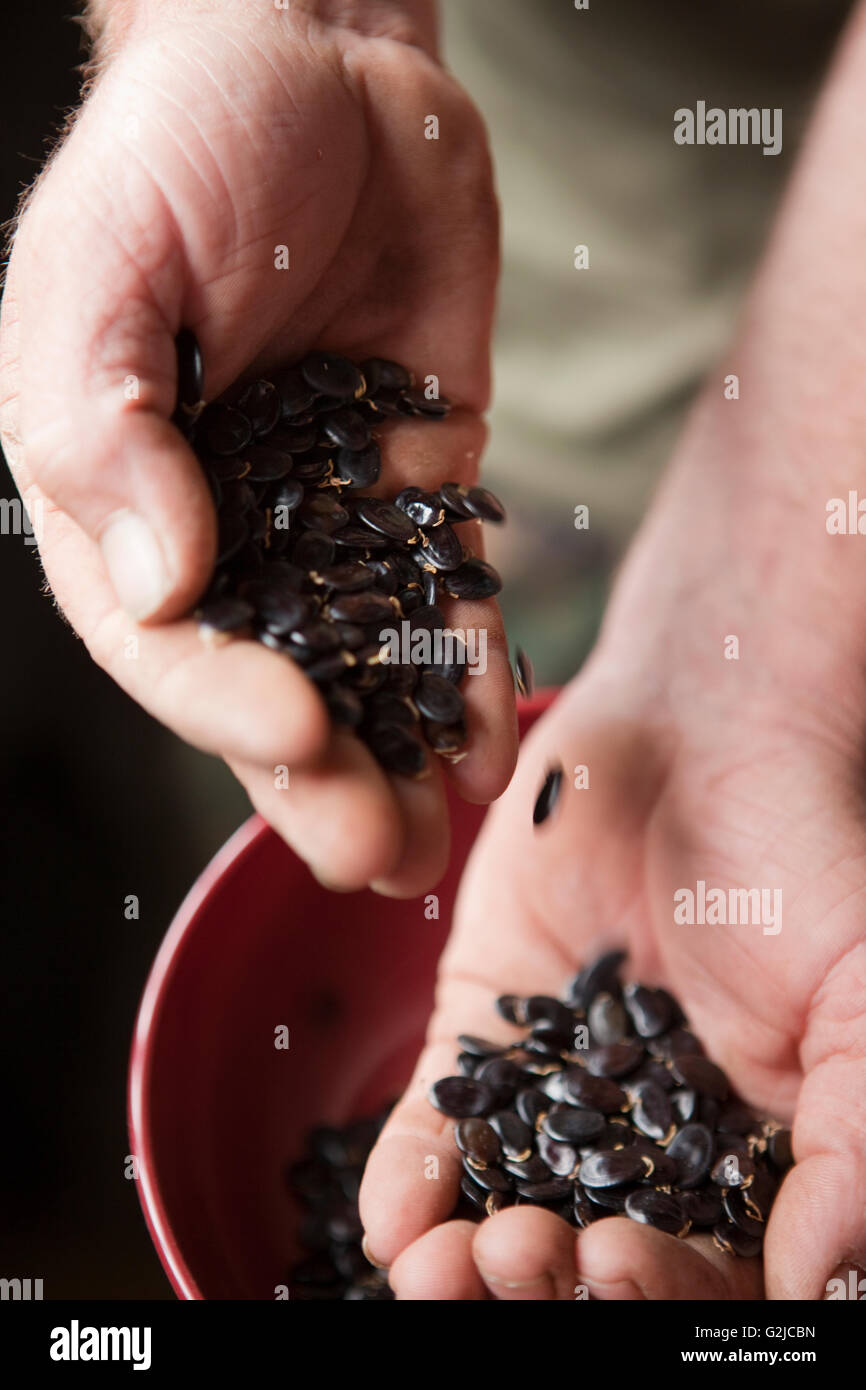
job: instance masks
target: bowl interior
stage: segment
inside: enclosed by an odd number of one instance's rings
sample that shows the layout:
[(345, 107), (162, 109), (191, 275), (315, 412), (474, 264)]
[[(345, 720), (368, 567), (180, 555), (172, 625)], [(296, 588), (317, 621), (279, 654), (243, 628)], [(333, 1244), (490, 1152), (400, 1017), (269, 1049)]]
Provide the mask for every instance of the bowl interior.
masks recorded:
[[(132, 1150), (139, 1158), (138, 1188), (148, 1226), (172, 1284), (181, 1298), (272, 1298), (296, 1252), (293, 1235), (297, 1214), (282, 1177), (287, 1161), (300, 1153), (305, 1133), (314, 1123), (339, 1123), (370, 1111), (399, 1092), (411, 1072), (430, 1013), (436, 965), (448, 933), (457, 883), (485, 811), (452, 798), (452, 858), (446, 878), (435, 889), (438, 917), (429, 898), (392, 901), (367, 892), (342, 895), (324, 891), (290, 849), (256, 816), (221, 851), (194, 887), (166, 936), (145, 988), (133, 1042), (129, 1097)], [(542, 694), (521, 708), (521, 731), (525, 730), (551, 697)]]

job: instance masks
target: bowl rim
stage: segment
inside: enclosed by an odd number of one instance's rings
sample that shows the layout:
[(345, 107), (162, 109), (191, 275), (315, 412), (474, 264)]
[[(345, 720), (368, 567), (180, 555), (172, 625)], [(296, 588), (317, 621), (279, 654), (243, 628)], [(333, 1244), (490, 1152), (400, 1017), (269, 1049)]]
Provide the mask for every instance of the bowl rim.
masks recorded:
[(154, 1160), (149, 1100), (156, 1024), (165, 1004), (171, 979), (176, 972), (181, 954), (191, 938), (199, 915), (216, 885), (230, 869), (241, 864), (265, 836), (274, 832), (261, 816), (254, 812), (231, 836), (207, 864), (183, 900), (168, 929), (150, 969), (136, 1016), (130, 1053), (127, 1095), (127, 1118), (132, 1154), (136, 1156), (138, 1171), (137, 1190), (147, 1229), (174, 1292), (183, 1300), (204, 1301), (205, 1297), (184, 1259), (166, 1210)]
[[(175, 1294), (185, 1301), (207, 1301), (184, 1259), (165, 1207), (154, 1160), (149, 1100), (153, 1060), (153, 1040), (158, 1030), (156, 1026), (165, 1004), (169, 986), (213, 889), (226, 874), (236, 871), (257, 848), (262, 839), (276, 833), (258, 812), (251, 814), (212, 857), (195, 880), (170, 923), (151, 966), (136, 1015), (130, 1051), (127, 1092), (127, 1119), (131, 1154), (137, 1158), (137, 1191), (146, 1226), (163, 1268)], [(517, 712), (531, 724), (550, 707), (559, 692), (559, 687), (541, 687), (528, 699), (517, 697)]]

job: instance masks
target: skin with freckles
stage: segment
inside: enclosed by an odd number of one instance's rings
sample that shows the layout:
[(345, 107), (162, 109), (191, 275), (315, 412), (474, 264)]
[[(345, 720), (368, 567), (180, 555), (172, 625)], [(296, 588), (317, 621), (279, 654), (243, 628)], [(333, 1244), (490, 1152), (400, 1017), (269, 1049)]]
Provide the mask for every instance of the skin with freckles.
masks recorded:
[[(355, 7), (327, 5), (321, 21), (315, 5), (247, 9), (231, 5), (101, 6), (97, 18), (110, 19), (99, 75), (69, 135), (31, 196), (14, 242), (0, 321), (0, 423), (7, 456), (24, 499), (44, 502), (41, 556), (54, 596), (96, 660), (149, 711), (197, 746), (226, 758), (255, 804), (319, 875), (343, 890), (374, 882), (386, 894), (411, 895), (434, 885), (448, 861), (446, 778), (469, 800), (487, 802), (504, 790), (517, 755), (512, 683), (496, 604), (451, 604), (448, 622), (488, 628), (489, 673), (466, 681), (471, 751), (453, 770), (431, 756), (431, 775), (414, 784), (387, 777), (360, 744), (330, 730), (318, 692), (286, 658), (239, 642), (206, 651), (186, 615), (210, 577), (216, 530), (210, 497), (193, 455), (169, 422), (175, 391), (174, 335), (182, 324), (194, 330), (202, 346), (209, 400), (243, 375), (258, 376), (316, 346), (395, 357), (422, 378), (434, 372), (456, 408), (448, 421), (389, 423), (383, 428), (381, 493), (477, 477), (489, 387), (488, 348), (498, 263), (496, 207), (484, 128), (464, 94), (437, 63), (428, 7), (380, 5), (361, 24)], [(425, 139), (425, 117), (439, 115), (439, 140)], [(289, 767), (289, 789), (275, 790), (275, 768)], [(288, 251), (289, 269), (277, 269), (279, 247)]]

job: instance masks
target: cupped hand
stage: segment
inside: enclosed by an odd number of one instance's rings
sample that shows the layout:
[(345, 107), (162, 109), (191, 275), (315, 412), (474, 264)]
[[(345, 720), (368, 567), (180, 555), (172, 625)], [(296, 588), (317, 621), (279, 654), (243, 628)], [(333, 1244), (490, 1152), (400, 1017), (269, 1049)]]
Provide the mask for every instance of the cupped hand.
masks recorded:
[[(653, 541), (627, 572), (599, 651), (525, 740), (513, 783), (489, 815), (466, 870), (440, 975), (427, 1047), (369, 1162), (360, 1198), (370, 1255), (388, 1267), (398, 1297), (408, 1299), (569, 1299), (580, 1284), (599, 1299), (822, 1299), (836, 1270), (866, 1265), (866, 842), (862, 794), (863, 658), (841, 616), (828, 614), (819, 633), (805, 602), (766, 610), (743, 589), (738, 600), (685, 581), (683, 555), (666, 612), (662, 585), (650, 583)], [(457, 1033), (473, 1033), (507, 1042), (518, 1036), (493, 1010), (500, 993), (558, 993), (576, 968), (613, 945), (628, 948), (628, 977), (667, 986), (681, 1002), (695, 1031), (745, 1100), (792, 1126), (796, 1165), (784, 1179), (768, 1225), (762, 1262), (721, 1253), (707, 1234), (682, 1240), (619, 1217), (601, 1220), (579, 1234), (554, 1214), (525, 1205), (505, 1210), (478, 1225), (451, 1219), (461, 1172), (452, 1127), (426, 1099), (431, 1082), (455, 1072)], [(696, 890), (699, 879), (709, 887), (781, 890), (780, 925), (688, 925), (675, 919), (677, 889)], [(566, 769), (560, 799), (549, 820), (533, 828), (531, 811), (546, 771), (556, 764)], [(732, 621), (744, 644), (738, 663), (723, 656)], [(715, 558), (708, 527), (695, 543), (711, 573)], [(589, 787), (574, 787), (574, 770), (588, 769)], [(670, 530), (662, 551), (673, 554)]]
[[(320, 876), (345, 889), (373, 882), (395, 895), (421, 891), (440, 875), (448, 855), (448, 826), (441, 770), (420, 783), (387, 778), (357, 739), (331, 732), (319, 695), (291, 661), (245, 641), (208, 651), (185, 616), (209, 579), (215, 556), (215, 521), (210, 496), (192, 452), (169, 422), (176, 393), (174, 336), (182, 325), (194, 330), (203, 348), (207, 400), (244, 375), (260, 374), (317, 346), (401, 360), (421, 378), (433, 372), (457, 407), (446, 422), (389, 424), (384, 431), (381, 491), (475, 477), (485, 436), (489, 337), (497, 269), (496, 207), (484, 130), (471, 104), (436, 60), (431, 40), (407, 21), (378, 36), (318, 20), (302, 6), (226, 8), (188, 15), (170, 6), (133, 24), (95, 82), (69, 134), (35, 187), (15, 237), (3, 303), (0, 348), (0, 420), (6, 456), (36, 524), (45, 571), (53, 594), (97, 661), (143, 706), (189, 741), (228, 760), (256, 805)], [(516, 749), (510, 675), (497, 610), (490, 604), (454, 606), (450, 622), (488, 628), (488, 673), (469, 690), (470, 754), (447, 773), (465, 798), (484, 802), (499, 794), (510, 776)], [(287, 791), (275, 774), (282, 765), (291, 769)]]

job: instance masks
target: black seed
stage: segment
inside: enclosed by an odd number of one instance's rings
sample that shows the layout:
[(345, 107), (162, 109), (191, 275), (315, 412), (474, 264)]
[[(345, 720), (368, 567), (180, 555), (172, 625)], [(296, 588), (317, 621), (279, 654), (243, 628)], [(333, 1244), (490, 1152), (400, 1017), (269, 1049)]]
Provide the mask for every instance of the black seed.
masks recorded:
[(417, 553), (418, 562), (431, 567), (438, 572), (455, 571), (461, 566), (463, 558), (463, 550), (461, 542), (449, 524), (444, 521), (439, 525), (422, 529), (423, 546)]
[(540, 1057), (535, 1060), (535, 1068), (530, 1061), (524, 1062), (524, 1070), (527, 1074), (536, 1076), (536, 1089), (554, 1103), (567, 1101), (567, 1096), (565, 1090), (565, 1075), (561, 1061)]
[(624, 995), (625, 1007), (637, 1033), (643, 1038), (651, 1038), (663, 1033), (670, 1023), (671, 1015), (670, 999), (666, 992), (655, 990), (636, 984), (625, 986)]
[(506, 1159), (502, 1162), (504, 1169), (522, 1182), (531, 1183), (547, 1182), (552, 1175), (550, 1170), (538, 1154), (534, 1154), (526, 1160)]
[(515, 681), (519, 693), (526, 698), (530, 698), (534, 691), (534, 669), (531, 661), (527, 655), (521, 648), (517, 648), (515, 658)]
[(493, 566), (482, 560), (473, 557), (465, 561), (456, 569), (446, 574), (443, 583), (446, 590), (453, 597), (471, 600), (479, 600), (489, 598), (500, 592), (502, 585), (501, 578)]
[[(252, 585), (246, 586), (246, 591), (255, 605), (259, 622), (276, 636), (288, 635), (308, 624), (315, 615), (316, 605), (310, 598), (293, 592), (281, 586), (270, 585), (265, 581), (257, 581)], [(337, 639), (330, 644), (336, 647)]]
[(206, 407), (200, 418), (198, 430), (207, 448), (214, 454), (219, 456), (236, 454), (248, 446), (252, 438), (252, 427), (246, 417), (237, 409), (222, 403), (215, 403)]
[(475, 1072), (475, 1078), (483, 1083), (495, 1096), (497, 1109), (511, 1102), (523, 1078), (520, 1068), (512, 1061), (506, 1058), (491, 1058), (481, 1062)]
[[(374, 755), (385, 770), (399, 775), (416, 778), (422, 774), (426, 766), (426, 756), (423, 746), (413, 735), (399, 724), (379, 724), (370, 731), (367, 737), (367, 743)], [(373, 687), (380, 683), (376, 680)]]
[(595, 1204), (591, 1202), (582, 1188), (575, 1186), (573, 1211), (575, 1223), (580, 1229), (584, 1229), (596, 1220), (601, 1218), (603, 1214)]
[(756, 1217), (754, 1213), (750, 1208), (748, 1189), (730, 1188), (722, 1193), (723, 1207), (726, 1215), (735, 1227), (745, 1235), (763, 1239), (764, 1222)]
[(587, 1010), (598, 992), (618, 993), (617, 976), (620, 966), (626, 957), (626, 952), (619, 949), (607, 952), (579, 972), (570, 982), (566, 994), (567, 1003), (576, 1008)]
[(405, 543), (413, 539), (417, 533), (417, 529), (413, 521), (402, 511), (391, 503), (378, 498), (361, 498), (355, 505), (356, 518), (375, 532), (400, 543)]
[(361, 723), (363, 716), (363, 703), (355, 692), (337, 683), (325, 692), (325, 702), (331, 717), (336, 723), (355, 728)]
[(410, 625), (412, 632), (423, 629), (430, 632), (443, 631), (445, 624), (444, 616), (438, 606), (425, 604), (413, 611), (410, 615)]
[(468, 489), (463, 500), (466, 508), (470, 516), (496, 524), (506, 521), (506, 514), (503, 505), (495, 495), (484, 487), (476, 486)]
[(557, 1103), (551, 1106), (543, 1122), (542, 1128), (551, 1138), (579, 1146), (587, 1144), (601, 1135), (605, 1128), (605, 1120), (601, 1112), (575, 1107), (567, 1104)]
[(629, 1194), (625, 1203), (625, 1214), (633, 1220), (646, 1224), (673, 1235), (682, 1235), (686, 1233), (689, 1223), (680, 1200), (678, 1196), (659, 1192), (651, 1188), (645, 1188)]
[(522, 1181), (517, 1181), (517, 1191), (520, 1196), (531, 1202), (542, 1204), (548, 1204), (561, 1201), (566, 1197), (571, 1197), (572, 1188), (570, 1179), (562, 1177), (552, 1177), (546, 1181), (534, 1183)]
[(579, 1157), (577, 1149), (574, 1145), (551, 1138), (546, 1132), (538, 1135), (538, 1154), (546, 1164), (554, 1176), (564, 1177), (572, 1174), (578, 1165)]
[(565, 1080), (565, 1091), (567, 1099), (574, 1105), (597, 1110), (605, 1114), (612, 1114), (622, 1110), (626, 1105), (628, 1099), (625, 1092), (612, 1079), (593, 1075), (581, 1068), (574, 1066), (568, 1068)]
[(593, 1041), (599, 1044), (608, 1045), (621, 1042), (625, 1039), (627, 1031), (627, 1016), (620, 1001), (607, 993), (599, 993), (593, 1001), (587, 1013), (587, 1021)]
[(676, 1184), (677, 1167), (674, 1160), (670, 1158), (664, 1149), (657, 1145), (643, 1146), (641, 1142), (643, 1137), (637, 1134), (635, 1146), (646, 1157), (650, 1159), (653, 1168), (644, 1181), (644, 1185), (656, 1187), (670, 1187)]
[(792, 1138), (791, 1131), (787, 1129), (780, 1129), (771, 1134), (767, 1142), (767, 1155), (772, 1165), (779, 1171), (783, 1171), (792, 1165), (794, 1161), (792, 1146)]
[(634, 1146), (618, 1150), (607, 1150), (592, 1154), (582, 1161), (578, 1175), (579, 1180), (586, 1189), (602, 1188), (632, 1183), (646, 1176), (649, 1169), (649, 1162), (644, 1162), (644, 1157)]
[(395, 499), (394, 505), (405, 512), (413, 522), (420, 526), (434, 527), (444, 519), (444, 509), (438, 497), (415, 486), (411, 486), (403, 489)]
[(564, 1032), (571, 1032), (573, 1028), (573, 1018), (570, 1010), (559, 1000), (552, 996), (542, 995), (532, 995), (525, 1000), (525, 1017), (527, 1022), (532, 1023), (544, 1022)]
[(446, 724), (434, 721), (425, 720), (423, 726), (425, 739), (433, 750), (439, 755), (456, 760), (456, 756), (463, 748), (467, 739), (467, 730), (465, 721), (461, 720), (451, 724)]
[(644, 1049), (639, 1041), (631, 1041), (590, 1048), (586, 1054), (586, 1068), (592, 1075), (617, 1078), (625, 1076), (634, 1071), (644, 1058)]
[(204, 386), (204, 374), (203, 357), (196, 336), (188, 328), (181, 328), (175, 339), (177, 366), (177, 389), (176, 408), (186, 408), (190, 410), (199, 404), (202, 399)]
[(356, 488), (365, 488), (373, 486), (379, 480), (381, 469), (381, 456), (379, 446), (375, 441), (371, 441), (364, 448), (357, 450), (342, 448), (338, 450), (334, 463), (335, 476)]
[(760, 1253), (762, 1245), (762, 1235), (751, 1235), (743, 1232), (730, 1222), (726, 1221), (717, 1223), (713, 1231), (713, 1237), (714, 1243), (719, 1249), (742, 1258), (754, 1257)]
[(683, 1126), (671, 1141), (667, 1148), (668, 1156), (677, 1163), (677, 1185), (685, 1189), (694, 1188), (704, 1181), (709, 1171), (713, 1156), (714, 1147), (712, 1133), (705, 1125), (698, 1123), (690, 1123)]
[(633, 1097), (632, 1120), (641, 1133), (654, 1140), (662, 1140), (667, 1136), (673, 1123), (673, 1110), (669, 1099), (664, 1090), (653, 1082), (646, 1080), (632, 1084), (631, 1093)]
[(349, 523), (349, 512), (334, 496), (321, 492), (307, 497), (298, 511), (298, 517), (302, 524), (312, 529), (321, 531), (331, 535)]
[(387, 548), (389, 541), (385, 536), (377, 533), (363, 526), (350, 523), (334, 534), (335, 543), (343, 547), (351, 548), (359, 552), (359, 558), (364, 558), (368, 551)]
[(280, 398), (283, 417), (289, 419), (306, 414), (311, 409), (316, 398), (316, 393), (309, 386), (297, 367), (291, 367), (276, 374), (273, 379)]
[(321, 685), (329, 685), (345, 673), (346, 669), (353, 664), (347, 653), (341, 650), (321, 657), (304, 668), (306, 676), (315, 683)]
[(313, 452), (318, 441), (318, 433), (315, 423), (296, 421), (289, 423), (284, 423), (268, 437), (268, 442), (298, 458), (298, 472), (300, 477), (303, 467), (328, 462), (330, 453), (325, 449)]
[(733, 1151), (726, 1145), (711, 1169), (710, 1178), (719, 1187), (741, 1187), (752, 1182), (755, 1175), (756, 1167), (752, 1157)]
[(332, 464), (330, 459), (313, 452), (307, 455), (302, 454), (294, 456), (293, 469), (293, 474), (296, 478), (304, 483), (307, 488), (311, 488), (325, 482), (332, 472)]
[(521, 1118), (520, 1114), (510, 1110), (504, 1110), (490, 1116), (490, 1124), (501, 1142), (502, 1151), (508, 1159), (524, 1158), (532, 1148), (534, 1127)]
[(563, 779), (563, 769), (559, 767), (548, 772), (537, 797), (533, 811), (533, 824), (537, 826), (546, 821), (555, 808), (560, 792)]
[(541, 1116), (550, 1108), (550, 1100), (547, 1096), (535, 1089), (526, 1088), (519, 1091), (516, 1097), (515, 1104), (518, 1116), (533, 1129)]
[(244, 628), (252, 621), (255, 611), (250, 603), (241, 598), (224, 597), (209, 600), (196, 611), (196, 616), (201, 625), (217, 632), (231, 632)]
[(284, 508), (287, 513), (292, 513), (299, 507), (304, 498), (304, 487), (300, 480), (292, 478), (287, 478), (280, 481), (277, 486), (270, 495), (270, 504), (273, 509)]
[(372, 357), (362, 362), (361, 369), (365, 377), (368, 395), (377, 396), (381, 390), (404, 391), (411, 387), (411, 375), (402, 365), (387, 359)]
[(439, 676), (427, 675), (421, 677), (416, 687), (413, 698), (420, 712), (428, 718), (444, 724), (452, 724), (461, 719), (465, 708), (464, 699), (454, 684)]
[(314, 570), (320, 572), (328, 567), (333, 561), (335, 553), (335, 545), (334, 538), (320, 531), (308, 530), (300, 535), (293, 545), (291, 559), (293, 564), (309, 572)]
[(701, 1095), (723, 1102), (727, 1096), (729, 1087), (727, 1078), (722, 1070), (706, 1057), (695, 1055), (680, 1055), (673, 1058), (673, 1074), (680, 1083), (696, 1091)]
[(495, 1006), (500, 1016), (510, 1023), (521, 1025), (526, 1023), (525, 1002), (521, 997), (511, 994), (504, 994), (497, 998)]
[(264, 436), (274, 429), (280, 419), (282, 407), (279, 392), (273, 382), (263, 379), (252, 382), (239, 397), (237, 404), (242, 413), (249, 419), (254, 435), (258, 437)]
[(664, 1091), (673, 1091), (676, 1087), (676, 1082), (665, 1064), (659, 1058), (647, 1057), (631, 1078), (632, 1084), (639, 1081), (652, 1081)]
[(464, 1196), (468, 1198), (472, 1205), (481, 1210), (486, 1212), (486, 1205), (487, 1195), (484, 1190), (474, 1180), (464, 1173), (460, 1183), (460, 1189)]
[(490, 1089), (479, 1081), (461, 1076), (451, 1076), (438, 1081), (432, 1086), (429, 1095), (431, 1103), (442, 1113), (454, 1119), (460, 1119), (483, 1115), (493, 1108), (493, 1097)]
[(340, 646), (339, 636), (332, 624), (322, 619), (312, 618), (293, 629), (289, 635), (293, 648), (302, 648), (316, 657), (332, 651)]
[(451, 519), (458, 521), (474, 519), (474, 514), (468, 506), (466, 500), (469, 490), (466, 486), (453, 482), (445, 482), (439, 489), (439, 495)]
[(605, 1211), (614, 1213), (619, 1212), (624, 1212), (625, 1202), (633, 1189), (629, 1186), (615, 1186), (606, 1188), (598, 1187), (591, 1187), (586, 1189), (586, 1196), (593, 1206), (600, 1210), (598, 1215), (603, 1215)]
[(458, 685), (466, 672), (467, 656), (467, 649), (465, 641), (453, 633), (449, 647), (443, 641), (443, 660), (423, 667), (421, 674), (437, 675)]
[(497, 1162), (502, 1151), (498, 1135), (488, 1122), (476, 1116), (459, 1120), (455, 1127), (454, 1136), (458, 1149), (477, 1164), (488, 1165)]
[(244, 515), (233, 515), (229, 513), (218, 518), (218, 563), (222, 563), (238, 552), (245, 542), (249, 534), (249, 528)]
[(648, 1042), (649, 1049), (654, 1055), (667, 1059), (671, 1059), (677, 1056), (692, 1055), (703, 1055), (703, 1047), (695, 1036), (687, 1030), (679, 1028), (674, 1028), (668, 1033), (652, 1039)]
[(322, 351), (309, 353), (300, 364), (301, 373), (308, 384), (316, 393), (343, 401), (350, 401), (363, 394), (366, 384), (364, 374), (348, 359), (335, 353)]
[(677, 1119), (679, 1124), (687, 1124), (697, 1118), (698, 1102), (697, 1092), (689, 1089), (681, 1088), (674, 1092), (671, 1098), (676, 1114)]
[(345, 408), (339, 408), (321, 417), (321, 429), (327, 439), (339, 447), (357, 451), (365, 448), (370, 440), (369, 428), (362, 415), (356, 410)]
[(460, 1034), (457, 1039), (458, 1044), (464, 1052), (470, 1053), (477, 1058), (484, 1058), (503, 1055), (508, 1049), (507, 1045), (498, 1043), (474, 1035)]
[(351, 560), (327, 566), (322, 572), (314, 571), (311, 576), (314, 582), (343, 594), (356, 593), (371, 588), (376, 582), (376, 576), (372, 569), (363, 563)]
[(485, 1166), (477, 1167), (468, 1157), (464, 1157), (463, 1164), (465, 1172), (483, 1189), (487, 1192), (507, 1193), (514, 1188), (514, 1177), (498, 1168)]
[(715, 1189), (701, 1188), (703, 1189), (680, 1192), (679, 1197), (685, 1218), (690, 1221), (693, 1227), (706, 1227), (714, 1225), (722, 1219), (723, 1212), (721, 1194)]
[(451, 407), (450, 402), (446, 397), (428, 398), (423, 388), (408, 388), (401, 393), (401, 406), (407, 414), (435, 417), (443, 417), (450, 413)]
[(395, 612), (391, 599), (371, 589), (362, 592), (352, 593), (342, 593), (333, 597), (329, 604), (330, 615), (336, 620), (345, 621), (364, 625), (371, 624), (393, 623), (395, 619)]

